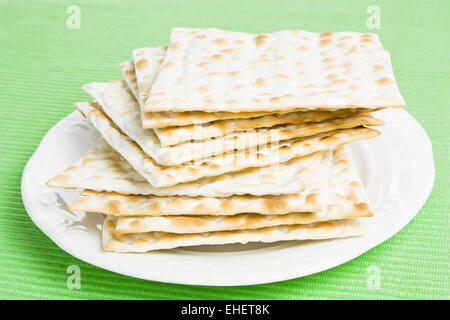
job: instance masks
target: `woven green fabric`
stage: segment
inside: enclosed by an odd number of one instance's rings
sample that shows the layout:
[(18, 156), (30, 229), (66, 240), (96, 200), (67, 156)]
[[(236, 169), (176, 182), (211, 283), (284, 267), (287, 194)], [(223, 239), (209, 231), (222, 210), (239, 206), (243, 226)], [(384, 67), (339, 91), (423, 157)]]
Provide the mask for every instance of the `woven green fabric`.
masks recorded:
[[(340, 298), (450, 298), (449, 183), (450, 179), (448, 127), (450, 123), (450, 49), (448, 32), (450, 28), (450, 1), (350, 1), (228, 0), (214, 1), (210, 0), (94, 1), (34, 1), (0, 0), (0, 298), (103, 299), (122, 299), (126, 298), (165, 299), (189, 298), (198, 299), (246, 298), (265, 299)], [(179, 285), (140, 280), (106, 271), (78, 260), (61, 250), (32, 223), (23, 207), (20, 191), (20, 181), (23, 168), (44, 134), (58, 121), (73, 111), (72, 102), (90, 99), (79, 87), (86, 82), (105, 81), (121, 78), (117, 63), (130, 58), (132, 48), (165, 45), (172, 26), (197, 27), (214, 27), (239, 31), (264, 32), (286, 29), (303, 29), (313, 31), (338, 31), (347, 30), (379, 33), (384, 46), (390, 51), (398, 83), (407, 103), (407, 109), (425, 128), (432, 140), (437, 173), (434, 189), (428, 201), (413, 221), (394, 237), (359, 257), (333, 269), (303, 278), (263, 285), (239, 287), (208, 287)], [(69, 290), (66, 285), (66, 268), (77, 264), (81, 269), (81, 289)], [(369, 16), (366, 10), (373, 3), (381, 8), (381, 30), (368, 30), (366, 23)], [(67, 6), (77, 4), (81, 10), (81, 29), (67, 29)], [(370, 285), (371, 269), (380, 271), (380, 286)]]

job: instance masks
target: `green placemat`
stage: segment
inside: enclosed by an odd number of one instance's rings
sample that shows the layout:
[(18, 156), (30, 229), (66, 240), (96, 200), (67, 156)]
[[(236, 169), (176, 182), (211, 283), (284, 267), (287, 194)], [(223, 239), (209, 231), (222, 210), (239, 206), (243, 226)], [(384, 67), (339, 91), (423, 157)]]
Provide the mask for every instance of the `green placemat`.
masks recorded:
[[(160, 299), (189, 298), (245, 298), (268, 299), (333, 298), (450, 298), (449, 175), (450, 78), (449, 57), (450, 1), (308, 1), (267, 0), (179, 1), (167, 0), (137, 1), (34, 1), (0, 0), (0, 298), (137, 298)], [(330, 270), (303, 278), (263, 285), (239, 287), (210, 287), (175, 285), (136, 279), (106, 271), (78, 260), (61, 250), (32, 223), (23, 207), (20, 191), (20, 181), (23, 168), (44, 134), (58, 121), (73, 111), (72, 102), (90, 99), (80, 88), (83, 83), (122, 78), (116, 64), (130, 58), (132, 48), (166, 45), (172, 26), (211, 27), (250, 32), (266, 32), (284, 29), (303, 29), (313, 31), (347, 31), (378, 32), (384, 45), (391, 53), (397, 80), (407, 103), (407, 109), (425, 128), (432, 140), (437, 173), (434, 189), (428, 201), (413, 221), (394, 237), (354, 260)], [(67, 288), (67, 267), (77, 265), (81, 271), (81, 289)], [(366, 9), (371, 5), (379, 6), (381, 17), (380, 29), (368, 30), (367, 19), (376, 12)], [(81, 11), (80, 29), (76, 29), (76, 21), (68, 19), (70, 15), (66, 12), (69, 5), (77, 5)], [(377, 22), (369, 18), (369, 27)]]

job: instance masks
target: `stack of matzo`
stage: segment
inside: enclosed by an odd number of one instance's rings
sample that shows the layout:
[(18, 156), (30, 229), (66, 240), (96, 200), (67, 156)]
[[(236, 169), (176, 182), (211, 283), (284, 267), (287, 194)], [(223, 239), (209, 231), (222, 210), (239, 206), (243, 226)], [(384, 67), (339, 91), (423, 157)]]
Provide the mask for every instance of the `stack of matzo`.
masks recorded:
[(350, 32), (328, 33), (314, 33), (303, 31), (285, 31), (258, 35), (211, 29), (194, 29), (176, 28), (172, 30), (169, 47), (134, 49), (133, 60), (119, 64), (125, 81), (86, 84), (83, 88), (95, 101), (74, 104), (78, 109), (103, 136), (78, 162), (47, 183), (53, 187), (85, 189), (69, 209), (75, 211), (98, 212), (106, 215), (103, 227), (103, 246), (106, 251), (137, 252), (196, 245), (339, 238), (362, 235), (362, 231), (357, 218), (372, 216), (365, 193), (345, 145), (350, 142), (375, 137), (380, 132), (366, 126), (383, 126), (383, 121), (374, 118), (369, 112), (388, 107), (400, 107), (405, 105), (395, 81), (388, 53), (383, 49), (377, 35)]

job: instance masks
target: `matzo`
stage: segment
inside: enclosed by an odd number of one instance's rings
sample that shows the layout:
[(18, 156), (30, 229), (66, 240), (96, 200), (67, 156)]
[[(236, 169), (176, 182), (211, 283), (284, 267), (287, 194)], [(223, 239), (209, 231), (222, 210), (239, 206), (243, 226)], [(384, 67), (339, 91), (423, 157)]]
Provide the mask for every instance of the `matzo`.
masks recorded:
[[(175, 126), (160, 128), (155, 128), (154, 131), (162, 147), (175, 145), (184, 142), (196, 139), (200, 140), (216, 137), (223, 136), (227, 133), (239, 130), (247, 130), (284, 124), (298, 124), (308, 122), (320, 122), (326, 120), (338, 118), (344, 118), (360, 114), (368, 113), (371, 110), (363, 109), (345, 109), (331, 112), (329, 111), (307, 111), (303, 112), (299, 111), (285, 114), (272, 114), (246, 119), (250, 115), (245, 114), (242, 118), (237, 119), (219, 120), (212, 118), (213, 114), (206, 113), (207, 116), (203, 115), (197, 115), (196, 119), (201, 118), (201, 121), (197, 121), (196, 125)], [(134, 65), (131, 61), (125, 61), (119, 65), (121, 71), (128, 87), (137, 101), (139, 101), (139, 94), (136, 79)], [(163, 118), (169, 120), (176, 118), (180, 119), (188, 115), (181, 113), (175, 113), (164, 115), (154, 115), (157, 113), (141, 113), (141, 118), (144, 128), (153, 128), (145, 125), (150, 119)], [(232, 113), (232, 116), (224, 118), (234, 118), (240, 114)], [(201, 139), (197, 139), (199, 135), (196, 130), (201, 130), (200, 135)], [(187, 122), (192, 124), (195, 120)], [(151, 81), (148, 77), (145, 81)], [(211, 122), (211, 119), (217, 120)], [(143, 65), (148, 66), (148, 64)]]
[[(141, 108), (141, 119), (143, 128), (159, 128), (169, 126), (173, 126), (188, 125), (196, 123), (204, 123), (221, 119), (248, 118), (265, 114), (264, 112), (246, 112), (238, 113), (219, 112), (214, 114), (203, 112), (171, 112), (173, 111), (147, 113), (143, 110), (147, 97), (166, 51), (167, 47), (157, 47), (153, 48), (141, 48), (133, 50), (134, 66), (134, 74), (128, 66), (129, 73), (122, 72), (125, 80), (128, 82), (133, 82), (133, 77), (137, 82), (137, 91), (132, 93), (136, 96)], [(134, 85), (129, 89), (134, 90)], [(132, 62), (125, 62), (129, 65)]]
[[(374, 216), (367, 201), (367, 197), (357, 174), (351, 164), (348, 153), (340, 149), (333, 152), (333, 163), (328, 180), (329, 184), (327, 206), (325, 210), (320, 212), (296, 211), (286, 214), (272, 214), (240, 213), (236, 215), (224, 215), (220, 214), (212, 215), (200, 215), (194, 210), (187, 215), (169, 216), (152, 216), (152, 212), (146, 204), (144, 210), (135, 203), (133, 198), (122, 203), (117, 209), (129, 212), (132, 211), (141, 213), (145, 212), (150, 216), (134, 216), (130, 217), (122, 216), (118, 219), (115, 234), (139, 233), (156, 231), (174, 233), (196, 233), (231, 230), (255, 229), (272, 226), (294, 224), (308, 224), (323, 221), (350, 219), (360, 217), (369, 217)], [(100, 211), (94, 210), (79, 210), (105, 213), (104, 207), (100, 206)]]
[(358, 115), (341, 119), (328, 120), (323, 122), (281, 126), (274, 128), (237, 132), (215, 139), (189, 141), (175, 146), (161, 147), (159, 140), (152, 129), (143, 129), (139, 120), (140, 114), (139, 106), (123, 81), (115, 81), (103, 83), (93, 83), (82, 86), (84, 90), (89, 94), (101, 105), (102, 109), (115, 125), (119, 127), (121, 131), (139, 145), (143, 151), (160, 165), (171, 166), (206, 158), (210, 156), (221, 154), (228, 151), (246, 149), (284, 140), (313, 135), (334, 130), (356, 127), (362, 125), (381, 125), (383, 121), (375, 119), (369, 115)]
[[(134, 62), (130, 61), (123, 62), (120, 66), (123, 76), (140, 105), (141, 111), (141, 120), (143, 128), (163, 128), (173, 126), (184, 126), (194, 124), (201, 124), (219, 120), (234, 119), (244, 119), (258, 117), (269, 114), (266, 112), (219, 112), (211, 113), (198, 111), (182, 112), (174, 112), (170, 111), (162, 112), (152, 112), (148, 113), (143, 111), (143, 105), (145, 98), (140, 99), (138, 87), (141, 87), (144, 95), (147, 96), (161, 63), (166, 47), (158, 47), (154, 48), (142, 48), (133, 50)], [(286, 111), (278, 111), (278, 114), (286, 113)], [(351, 109), (350, 112), (356, 112), (358, 109)], [(368, 110), (360, 110), (360, 112), (368, 112)]]
[(227, 231), (223, 231), (204, 233), (182, 234), (158, 232), (154, 232), (120, 235), (114, 234), (117, 217), (107, 216), (104, 222), (102, 235), (103, 247), (105, 251), (130, 252), (145, 252), (153, 250), (168, 249), (187, 246), (228, 244), (233, 243), (263, 242), (267, 243), (272, 242), (290, 240), (315, 240), (359, 236), (363, 234), (362, 227), (357, 219), (322, 222), (311, 224), (306, 224), (269, 227), (251, 230)]
[(221, 215), (233, 215), (246, 212), (262, 214), (285, 214), (293, 212), (319, 212), (323, 210), (327, 199), (326, 188), (319, 187), (302, 190), (295, 194), (254, 196), (248, 195), (234, 195), (230, 197), (214, 197), (166, 196), (154, 196), (128, 195), (106, 192), (98, 192), (86, 190), (69, 206), (68, 211), (97, 212), (117, 216), (176, 216), (187, 215), (191, 216), (202, 215), (216, 216)]
[[(239, 133), (242, 131), (250, 131), (259, 128), (268, 128), (279, 125), (286, 124), (302, 124), (314, 122), (320, 122), (333, 119), (340, 119), (347, 118), (367, 113), (366, 109), (357, 109), (355, 110), (347, 109), (336, 111), (317, 111), (295, 112), (284, 114), (278, 114), (268, 115), (247, 119), (239, 119), (221, 120), (208, 123), (201, 125), (177, 126), (158, 129), (153, 129), (158, 138), (161, 146), (170, 146), (192, 140), (202, 140), (219, 137), (235, 132)], [(374, 118), (370, 126), (383, 125), (383, 121)]]
[(48, 185), (69, 188), (79, 188), (110, 191), (135, 194), (149, 194), (161, 196), (167, 196), (182, 195), (187, 196), (226, 197), (238, 194), (262, 195), (273, 194), (293, 194), (303, 190), (312, 193), (318, 193), (326, 184), (331, 160), (330, 151), (319, 152), (309, 156), (270, 166), (258, 168), (249, 168), (240, 172), (225, 174), (218, 177), (208, 177), (196, 181), (163, 188), (153, 188), (133, 170), (131, 166), (125, 161), (104, 142), (100, 142), (75, 164), (60, 175), (49, 181)]
[[(280, 145), (270, 147), (264, 150), (250, 149), (219, 157), (212, 157), (186, 165), (181, 165), (170, 167), (157, 166), (151, 158), (147, 157), (137, 145), (113, 126), (109, 122), (97, 109), (88, 104), (78, 104), (83, 112), (100, 132), (106, 140), (118, 153), (122, 155), (133, 168), (148, 181), (152, 180), (155, 184), (150, 184), (155, 188), (150, 188), (149, 184), (138, 185), (129, 181), (120, 179), (111, 186), (106, 179), (91, 179), (90, 184), (86, 186), (86, 181), (78, 177), (76, 173), (82, 173), (84, 169), (83, 160), (69, 171), (53, 179), (49, 182), (51, 186), (58, 187), (92, 189), (98, 191), (116, 191), (120, 193), (143, 194), (152, 194), (152, 189), (170, 186), (183, 182), (194, 181), (207, 176), (218, 176), (230, 172), (235, 172), (251, 167), (263, 167), (303, 157), (312, 153), (325, 150), (354, 141), (371, 138), (380, 135), (378, 131), (368, 128), (361, 127), (336, 131), (305, 138), (300, 138), (287, 141)], [(87, 160), (85, 165), (92, 162), (95, 168), (97, 155), (92, 155), (94, 159)], [(109, 162), (109, 165), (117, 166), (116, 162)]]
[(124, 79), (129, 89), (132, 93), (136, 100), (139, 100), (139, 96), (138, 89), (137, 80), (135, 74), (134, 64), (130, 61), (125, 61), (119, 64), (119, 69), (120, 69)]
[(291, 110), (300, 108), (307, 109), (322, 109), (398, 107), (403, 106), (404, 102), (395, 81), (389, 54), (382, 46), (377, 35), (352, 32), (318, 33), (303, 31), (281, 31), (268, 34), (253, 34), (212, 29), (172, 28), (170, 44), (149, 94), (144, 110), (148, 112), (175, 111), (237, 112)]
[[(268, 175), (270, 168), (266, 168), (264, 173), (262, 168), (248, 172), (245, 176), (240, 175), (240, 181), (233, 181), (232, 175), (228, 180), (219, 179), (220, 183), (209, 181), (212, 185), (216, 184), (216, 189), (222, 189), (221, 194), (226, 189), (235, 192), (241, 190), (245, 192), (251, 191), (259, 182), (263, 183), (267, 179), (277, 180), (285, 176), (284, 181), (279, 181), (285, 188), (289, 183), (286, 178), (296, 179), (303, 179), (308, 187), (299, 188), (295, 193), (275, 196), (271, 195), (257, 196), (242, 195), (220, 198), (216, 197), (156, 196), (131, 196), (117, 193), (97, 192), (86, 190), (68, 207), (70, 211), (98, 212), (110, 215), (125, 216), (141, 216), (150, 215), (154, 216), (173, 215), (231, 215), (245, 212), (267, 214), (282, 214), (294, 212), (317, 212), (323, 210), (327, 191), (327, 186), (329, 178), (329, 159), (322, 157), (320, 168), (316, 169), (309, 167), (315, 163), (310, 161), (304, 163), (304, 168), (299, 172), (295, 173), (291, 171), (291, 175), (282, 168), (276, 169), (276, 176)], [(339, 160), (345, 160), (341, 153), (334, 155), (333, 160), (334, 175), (339, 174), (340, 181), (344, 181), (342, 177), (352, 176), (350, 170), (344, 170), (348, 165)], [(202, 191), (207, 185), (198, 183), (198, 190)], [(340, 168), (336, 168), (338, 163), (345, 166), (339, 173)], [(341, 191), (346, 190), (344, 183)], [(97, 176), (103, 174), (99, 171)], [(249, 183), (252, 178), (254, 183)], [(246, 185), (241, 186), (241, 181)]]

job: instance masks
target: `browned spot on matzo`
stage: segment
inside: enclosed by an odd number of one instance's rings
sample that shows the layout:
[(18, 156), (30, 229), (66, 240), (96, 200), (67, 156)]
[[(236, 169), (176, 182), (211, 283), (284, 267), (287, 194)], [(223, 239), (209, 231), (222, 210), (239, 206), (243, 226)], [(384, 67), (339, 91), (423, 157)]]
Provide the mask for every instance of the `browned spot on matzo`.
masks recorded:
[(256, 46), (261, 46), (265, 44), (268, 38), (268, 36), (266, 35), (260, 34), (262, 35), (257, 35), (255, 38), (255, 40)]
[(263, 86), (267, 85), (267, 80), (264, 78), (260, 78), (256, 79), (254, 83), (253, 84), (253, 85), (258, 86)]
[(143, 69), (147, 68), (148, 64), (148, 60), (144, 59), (141, 59), (137, 61), (136, 65), (137, 69)]
[(389, 85), (389, 84), (393, 83), (393, 80), (390, 78), (382, 78), (378, 80), (377, 79), (377, 84), (381, 86)]

